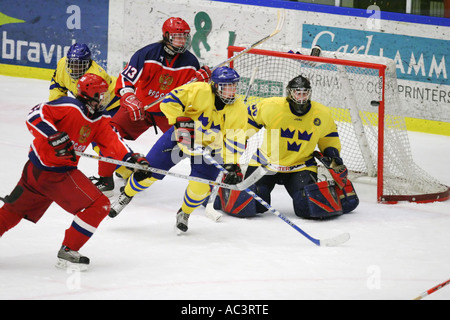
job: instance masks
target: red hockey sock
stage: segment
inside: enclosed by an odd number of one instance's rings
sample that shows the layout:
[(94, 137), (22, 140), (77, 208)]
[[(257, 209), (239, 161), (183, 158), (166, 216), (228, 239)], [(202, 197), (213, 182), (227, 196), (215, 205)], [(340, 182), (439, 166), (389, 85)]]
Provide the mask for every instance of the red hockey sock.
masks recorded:
[(91, 206), (76, 214), (70, 228), (66, 230), (63, 245), (68, 247), (74, 251), (79, 251), (82, 246), (89, 240), (102, 220), (108, 215), (110, 208), (110, 203), (108, 198), (103, 195), (95, 201)]
[(18, 224), (22, 218), (18, 215), (10, 212), (4, 209), (5, 208), (0, 208), (0, 237), (7, 231), (9, 230)]

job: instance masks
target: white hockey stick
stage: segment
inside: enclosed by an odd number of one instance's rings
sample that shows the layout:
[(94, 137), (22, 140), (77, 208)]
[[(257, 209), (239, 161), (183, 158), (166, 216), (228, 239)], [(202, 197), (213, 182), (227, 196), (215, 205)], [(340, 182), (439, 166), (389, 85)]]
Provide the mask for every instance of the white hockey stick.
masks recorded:
[[(205, 209), (205, 215), (209, 218), (215, 222), (219, 222), (222, 218), (222, 214), (216, 210), (214, 208), (214, 204), (219, 188), (218, 186), (214, 186), (209, 197), (209, 199)], [(221, 171), (218, 175), (216, 179), (216, 182), (221, 182), (224, 175), (224, 172)]]
[[(253, 49), (267, 40), (271, 38), (277, 34), (282, 30), (284, 24), (285, 12), (284, 8), (277, 11), (277, 24), (275, 30), (269, 35), (257, 41), (248, 47), (243, 50), (239, 52), (234, 54), (233, 56), (217, 65), (211, 69), (211, 72), (220, 67), (225, 65), (241, 56), (252, 49)], [(163, 96), (158, 99), (150, 104), (145, 106), (143, 110), (147, 110), (157, 104), (164, 100), (165, 96)], [(197, 79), (195, 78), (186, 83), (187, 84), (197, 81)]]
[[(244, 190), (250, 195), (257, 201), (278, 217), (284, 221), (304, 236), (309, 240), (318, 246), (337, 246), (342, 244), (346, 242), (350, 239), (350, 233), (344, 233), (334, 237), (326, 239), (318, 239), (314, 238), (300, 228), (283, 215), (260, 197), (248, 188)], [(219, 169), (222, 171), (226, 170), (205, 151), (201, 149), (197, 150), (203, 153), (204, 158)]]
[(250, 93), (254, 82), (256, 77), (256, 73), (258, 72), (258, 67), (255, 67), (255, 68), (252, 73), (249, 83), (249, 84), (244, 100), (243, 99), (244, 104), (246, 104)]
[(76, 151), (76, 156), (84, 157), (105, 162), (118, 165), (145, 171), (148, 171), (168, 176), (171, 176), (187, 180), (199, 182), (232, 190), (237, 190), (241, 191), (246, 189), (252, 185), (262, 177), (267, 171), (266, 167), (261, 167), (260, 166), (261, 170), (257, 170), (245, 180), (235, 185), (226, 184), (221, 182), (214, 181), (187, 175), (181, 174), (160, 169), (151, 167), (146, 167), (139, 164), (127, 162), (110, 158), (103, 157), (103, 156), (87, 154), (82, 152)]

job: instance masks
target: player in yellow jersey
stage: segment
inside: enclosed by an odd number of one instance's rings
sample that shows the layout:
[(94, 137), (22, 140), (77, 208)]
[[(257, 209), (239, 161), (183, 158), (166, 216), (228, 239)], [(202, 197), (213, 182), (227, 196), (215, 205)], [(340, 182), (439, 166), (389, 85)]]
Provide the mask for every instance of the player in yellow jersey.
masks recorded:
[[(270, 203), (270, 195), (276, 184), (284, 185), (293, 201), (294, 211), (297, 216), (305, 218), (323, 218), (341, 214), (343, 210), (332, 210), (328, 212), (317, 210), (311, 211), (305, 191), (306, 186), (316, 184), (317, 180), (317, 165), (313, 153), (316, 147), (327, 157), (333, 161), (334, 169), (338, 172), (347, 172), (340, 155), (341, 145), (337, 128), (330, 111), (327, 107), (315, 101), (311, 101), (312, 88), (308, 79), (301, 75), (294, 78), (287, 84), (286, 91), (287, 97), (273, 97), (264, 99), (257, 104), (249, 107), (249, 131), (256, 132), (264, 127), (264, 141), (251, 160), (246, 175), (250, 174), (261, 164), (267, 165), (275, 174), (267, 175), (257, 182), (254, 188), (256, 193), (267, 202)], [(222, 210), (232, 215), (242, 217), (253, 216), (257, 213), (266, 212), (266, 208), (252, 200), (243, 192), (236, 196), (237, 191), (226, 191), (224, 200), (224, 190), (220, 191)]]
[[(240, 79), (236, 71), (228, 67), (220, 67), (212, 72), (210, 84), (203, 82), (196, 82), (184, 85), (175, 89), (168, 94), (161, 104), (161, 109), (172, 126), (155, 144), (146, 156), (151, 166), (167, 171), (184, 158), (190, 158), (192, 176), (211, 180), (215, 180), (219, 172), (217, 168), (205, 161), (201, 155), (191, 153), (196, 146), (207, 148), (218, 162), (222, 163), (229, 173), (223, 181), (229, 184), (239, 183), (242, 179), (242, 175), (238, 161), (245, 148), (245, 144), (247, 120), (247, 111), (243, 102), (236, 98), (237, 85)], [(202, 204), (211, 191), (208, 184), (190, 181), (186, 189), (181, 207), (177, 213), (177, 220), (176, 227), (183, 232), (187, 232), (189, 215)], [(163, 179), (163, 175), (155, 174), (150, 178), (142, 180), (134, 173), (129, 179), (122, 193), (116, 201), (112, 203), (110, 217), (116, 216), (131, 200), (134, 195), (146, 189), (156, 181)]]
[[(116, 113), (120, 104), (120, 98), (115, 95), (115, 89), (117, 78), (109, 75), (101, 66), (92, 59), (90, 50), (86, 44), (74, 43), (69, 49), (65, 57), (61, 58), (58, 62), (52, 78), (49, 90), (49, 102), (64, 96), (68, 96), (69, 92), (74, 97), (77, 92), (77, 87), (78, 81), (84, 74), (88, 73), (97, 75), (104, 79), (108, 85), (108, 90), (110, 99), (105, 109), (111, 117)], [(90, 177), (94, 184), (108, 196), (112, 196), (114, 185), (113, 177), (106, 177), (100, 176), (100, 178)], [(99, 148), (94, 144), (94, 150), (98, 153), (100, 152)]]

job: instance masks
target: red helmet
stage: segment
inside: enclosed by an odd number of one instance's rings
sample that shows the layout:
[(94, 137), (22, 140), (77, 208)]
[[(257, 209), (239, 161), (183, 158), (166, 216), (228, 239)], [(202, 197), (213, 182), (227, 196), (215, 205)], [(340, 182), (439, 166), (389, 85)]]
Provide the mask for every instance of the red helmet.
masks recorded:
[(85, 102), (89, 112), (92, 114), (96, 112), (102, 111), (106, 108), (106, 103), (109, 102), (108, 91), (108, 85), (106, 81), (101, 77), (95, 74), (90, 73), (86, 73), (78, 80), (77, 89), (77, 98), (81, 98), (82, 101)]
[[(168, 50), (172, 50), (174, 53), (181, 53), (185, 51), (189, 45), (189, 40), (190, 28), (187, 22), (181, 18), (177, 17), (171, 17), (165, 21), (162, 27), (163, 36), (163, 40), (166, 45), (166, 47), (169, 46)], [(182, 38), (181, 41), (175, 39), (177, 38)]]

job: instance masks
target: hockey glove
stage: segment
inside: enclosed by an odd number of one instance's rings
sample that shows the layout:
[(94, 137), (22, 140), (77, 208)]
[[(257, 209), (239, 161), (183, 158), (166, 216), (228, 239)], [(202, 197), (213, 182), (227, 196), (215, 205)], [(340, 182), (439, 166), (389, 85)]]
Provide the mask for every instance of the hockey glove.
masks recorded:
[[(138, 164), (144, 167), (144, 168), (148, 168), (150, 166), (148, 161), (144, 155), (139, 153), (133, 153), (129, 159), (128, 158), (127, 162), (135, 164)], [(152, 176), (151, 172), (146, 170), (134, 169), (134, 172), (135, 170), (134, 176), (137, 181), (141, 181)]]
[(324, 155), (318, 151), (314, 151), (313, 156), (319, 160), (329, 171), (339, 188), (344, 188), (347, 182), (348, 175), (348, 171), (342, 160), (339, 156), (329, 157)]
[(194, 121), (190, 118), (186, 117), (177, 117), (175, 125), (174, 123), (176, 141), (192, 150), (193, 148), (194, 150), (195, 134), (195, 125)]
[(69, 136), (66, 132), (58, 132), (48, 137), (48, 143), (52, 146), (55, 151), (56, 156), (76, 162), (76, 156), (73, 144)]
[(135, 121), (142, 120), (145, 118), (145, 112), (144, 107), (141, 101), (137, 98), (135, 94), (131, 92), (127, 92), (121, 97), (120, 101), (120, 105), (126, 108), (129, 113), (131, 121)]
[(229, 172), (225, 176), (224, 174), (223, 183), (224, 183), (233, 185), (242, 182), (243, 178), (243, 175), (240, 168), (239, 164), (226, 164), (222, 167)]
[(204, 65), (198, 70), (196, 72), (195, 78), (200, 82), (208, 82), (210, 78), (211, 74), (211, 72), (210, 68), (206, 65)]

